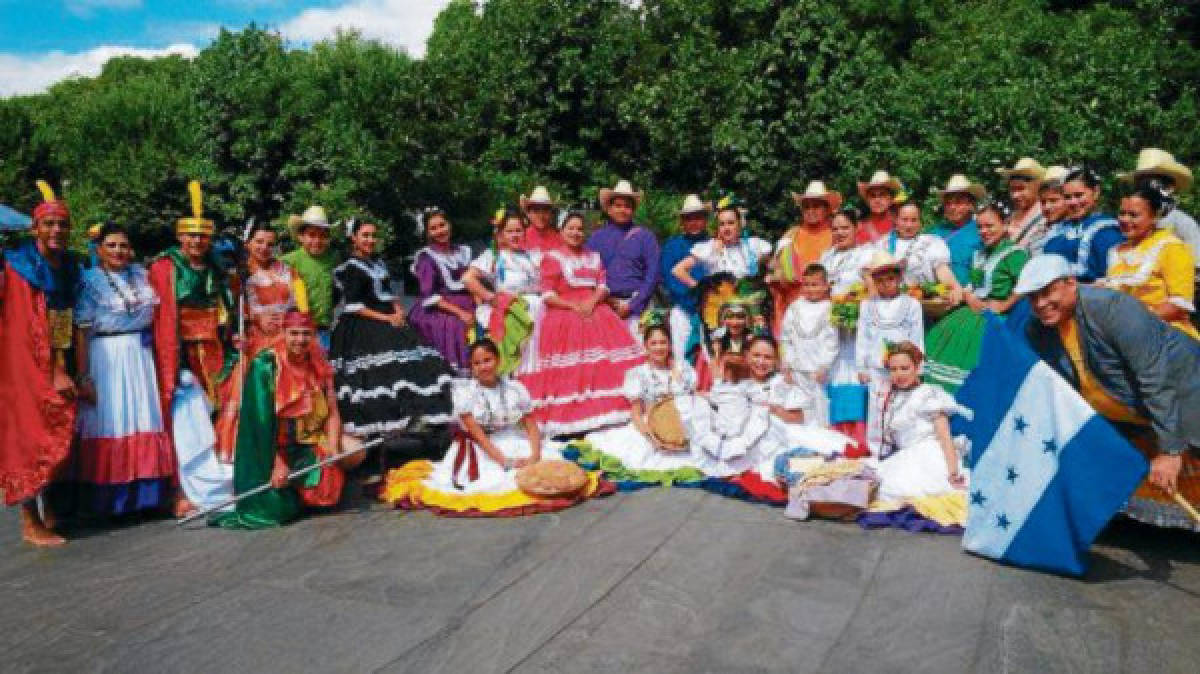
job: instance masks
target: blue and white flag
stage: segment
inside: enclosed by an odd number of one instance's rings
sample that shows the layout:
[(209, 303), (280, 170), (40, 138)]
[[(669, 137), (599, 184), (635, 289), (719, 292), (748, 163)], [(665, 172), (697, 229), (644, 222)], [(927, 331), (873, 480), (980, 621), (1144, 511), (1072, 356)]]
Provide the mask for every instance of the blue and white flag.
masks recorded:
[(1090, 544), (1138, 486), (1148, 470), (1148, 462), (1055, 371), (1039, 359), (1020, 335), (1015, 334), (989, 312), (978, 367), (968, 376), (956, 399), (975, 413), (972, 420), (955, 417), (953, 431), (967, 435), (972, 445), (966, 462), (970, 469), (969, 508), (963, 546), (968, 551), (1010, 564), (1078, 576), (1088, 569)]

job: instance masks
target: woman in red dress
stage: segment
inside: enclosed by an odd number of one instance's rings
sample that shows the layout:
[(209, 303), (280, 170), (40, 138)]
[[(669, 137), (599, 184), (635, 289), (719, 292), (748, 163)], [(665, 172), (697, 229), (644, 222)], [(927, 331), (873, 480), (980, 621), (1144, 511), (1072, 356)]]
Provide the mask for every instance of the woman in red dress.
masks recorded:
[(538, 364), (535, 372), (521, 378), (533, 399), (533, 414), (547, 436), (578, 434), (629, 420), (629, 404), (621, 391), (626, 371), (644, 361), (643, 351), (619, 317), (605, 302), (608, 293), (604, 268), (597, 253), (584, 250), (585, 231), (583, 214), (570, 213), (562, 224), (563, 250), (547, 252), (541, 263), (542, 288), (546, 309), (538, 345)]

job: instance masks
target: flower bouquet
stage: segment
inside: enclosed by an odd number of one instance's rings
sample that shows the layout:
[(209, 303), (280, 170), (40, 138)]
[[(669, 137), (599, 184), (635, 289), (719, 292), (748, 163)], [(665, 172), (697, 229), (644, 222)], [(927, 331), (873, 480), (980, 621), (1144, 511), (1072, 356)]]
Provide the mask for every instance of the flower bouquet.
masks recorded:
[(831, 299), (831, 323), (840, 329), (851, 330), (856, 328), (859, 315), (860, 303), (866, 295), (865, 285), (861, 283), (854, 283), (845, 294), (834, 295)]

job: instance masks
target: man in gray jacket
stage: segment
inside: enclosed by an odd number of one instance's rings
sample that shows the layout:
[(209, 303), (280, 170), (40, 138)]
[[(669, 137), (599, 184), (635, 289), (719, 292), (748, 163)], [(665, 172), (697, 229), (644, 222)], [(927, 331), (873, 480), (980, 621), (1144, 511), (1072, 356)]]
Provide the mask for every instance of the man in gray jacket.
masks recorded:
[(1185, 451), (1197, 452), (1200, 447), (1200, 343), (1156, 317), (1141, 302), (1131, 296), (1104, 288), (1081, 285), (1076, 281), (1065, 258), (1055, 255), (1040, 255), (1033, 258), (1022, 271), (1014, 292), (1029, 297), (1036, 318), (1025, 325), (1025, 336), (1037, 354), (1077, 389), (1099, 413), (1123, 428), (1152, 430), (1159, 454), (1152, 459), (1150, 482), (1169, 491), (1175, 490)]

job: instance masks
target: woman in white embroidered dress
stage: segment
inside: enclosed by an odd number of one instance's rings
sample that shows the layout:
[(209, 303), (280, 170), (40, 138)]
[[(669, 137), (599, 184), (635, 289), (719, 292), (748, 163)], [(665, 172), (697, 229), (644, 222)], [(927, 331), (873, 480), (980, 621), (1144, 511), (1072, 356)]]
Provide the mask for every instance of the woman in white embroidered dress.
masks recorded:
[[(647, 326), (643, 334), (648, 361), (631, 369), (625, 375), (623, 392), (631, 407), (631, 421), (625, 425), (590, 433), (584, 438), (596, 450), (619, 459), (626, 468), (633, 471), (669, 471), (695, 466), (689, 448), (691, 443), (712, 437), (712, 412), (707, 401), (696, 395), (697, 375), (688, 363), (673, 358), (669, 333), (665, 325), (658, 323)], [(652, 434), (649, 418), (650, 411), (658, 402), (669, 398), (676, 408), (688, 439), (688, 445), (683, 447), (666, 447)]]
[[(839, 326), (839, 347), (837, 356), (829, 372), (828, 394), (829, 398), (829, 421), (834, 428), (858, 440), (864, 452), (866, 444), (867, 389), (860, 379), (855, 350), (856, 330)], [(831, 227), (833, 247), (821, 255), (820, 264), (825, 267), (834, 300), (849, 293), (857, 287), (861, 291), (865, 287), (862, 272), (877, 248), (873, 245), (856, 245), (856, 213), (844, 209), (834, 217)]]
[(96, 239), (99, 264), (83, 272), (74, 317), (76, 325), (76, 354), (80, 383), (78, 474), (83, 510), (100, 515), (120, 514), (171, 505), (175, 457), (161, 414), (149, 329), (159, 299), (149, 282), (145, 268), (130, 262), (133, 255), (125, 229), (110, 223), (102, 227)]
[(921, 233), (922, 226), (920, 207), (914, 202), (908, 202), (897, 210), (895, 229), (881, 242), (884, 248), (902, 262), (904, 284), (911, 288), (929, 284), (942, 284), (945, 288), (945, 297), (952, 306), (962, 301), (962, 290), (950, 267), (950, 252), (943, 238), (934, 235)]
[(476, 321), (500, 350), (500, 369), (503, 374), (514, 372), (525, 374), (533, 372), (537, 362), (537, 342), (545, 307), (540, 292), (540, 260), (543, 254), (524, 251), (526, 232), (525, 220), (518, 211), (506, 211), (495, 237), (496, 247), (487, 249), (471, 263), (463, 278), (463, 282), (477, 300)]

